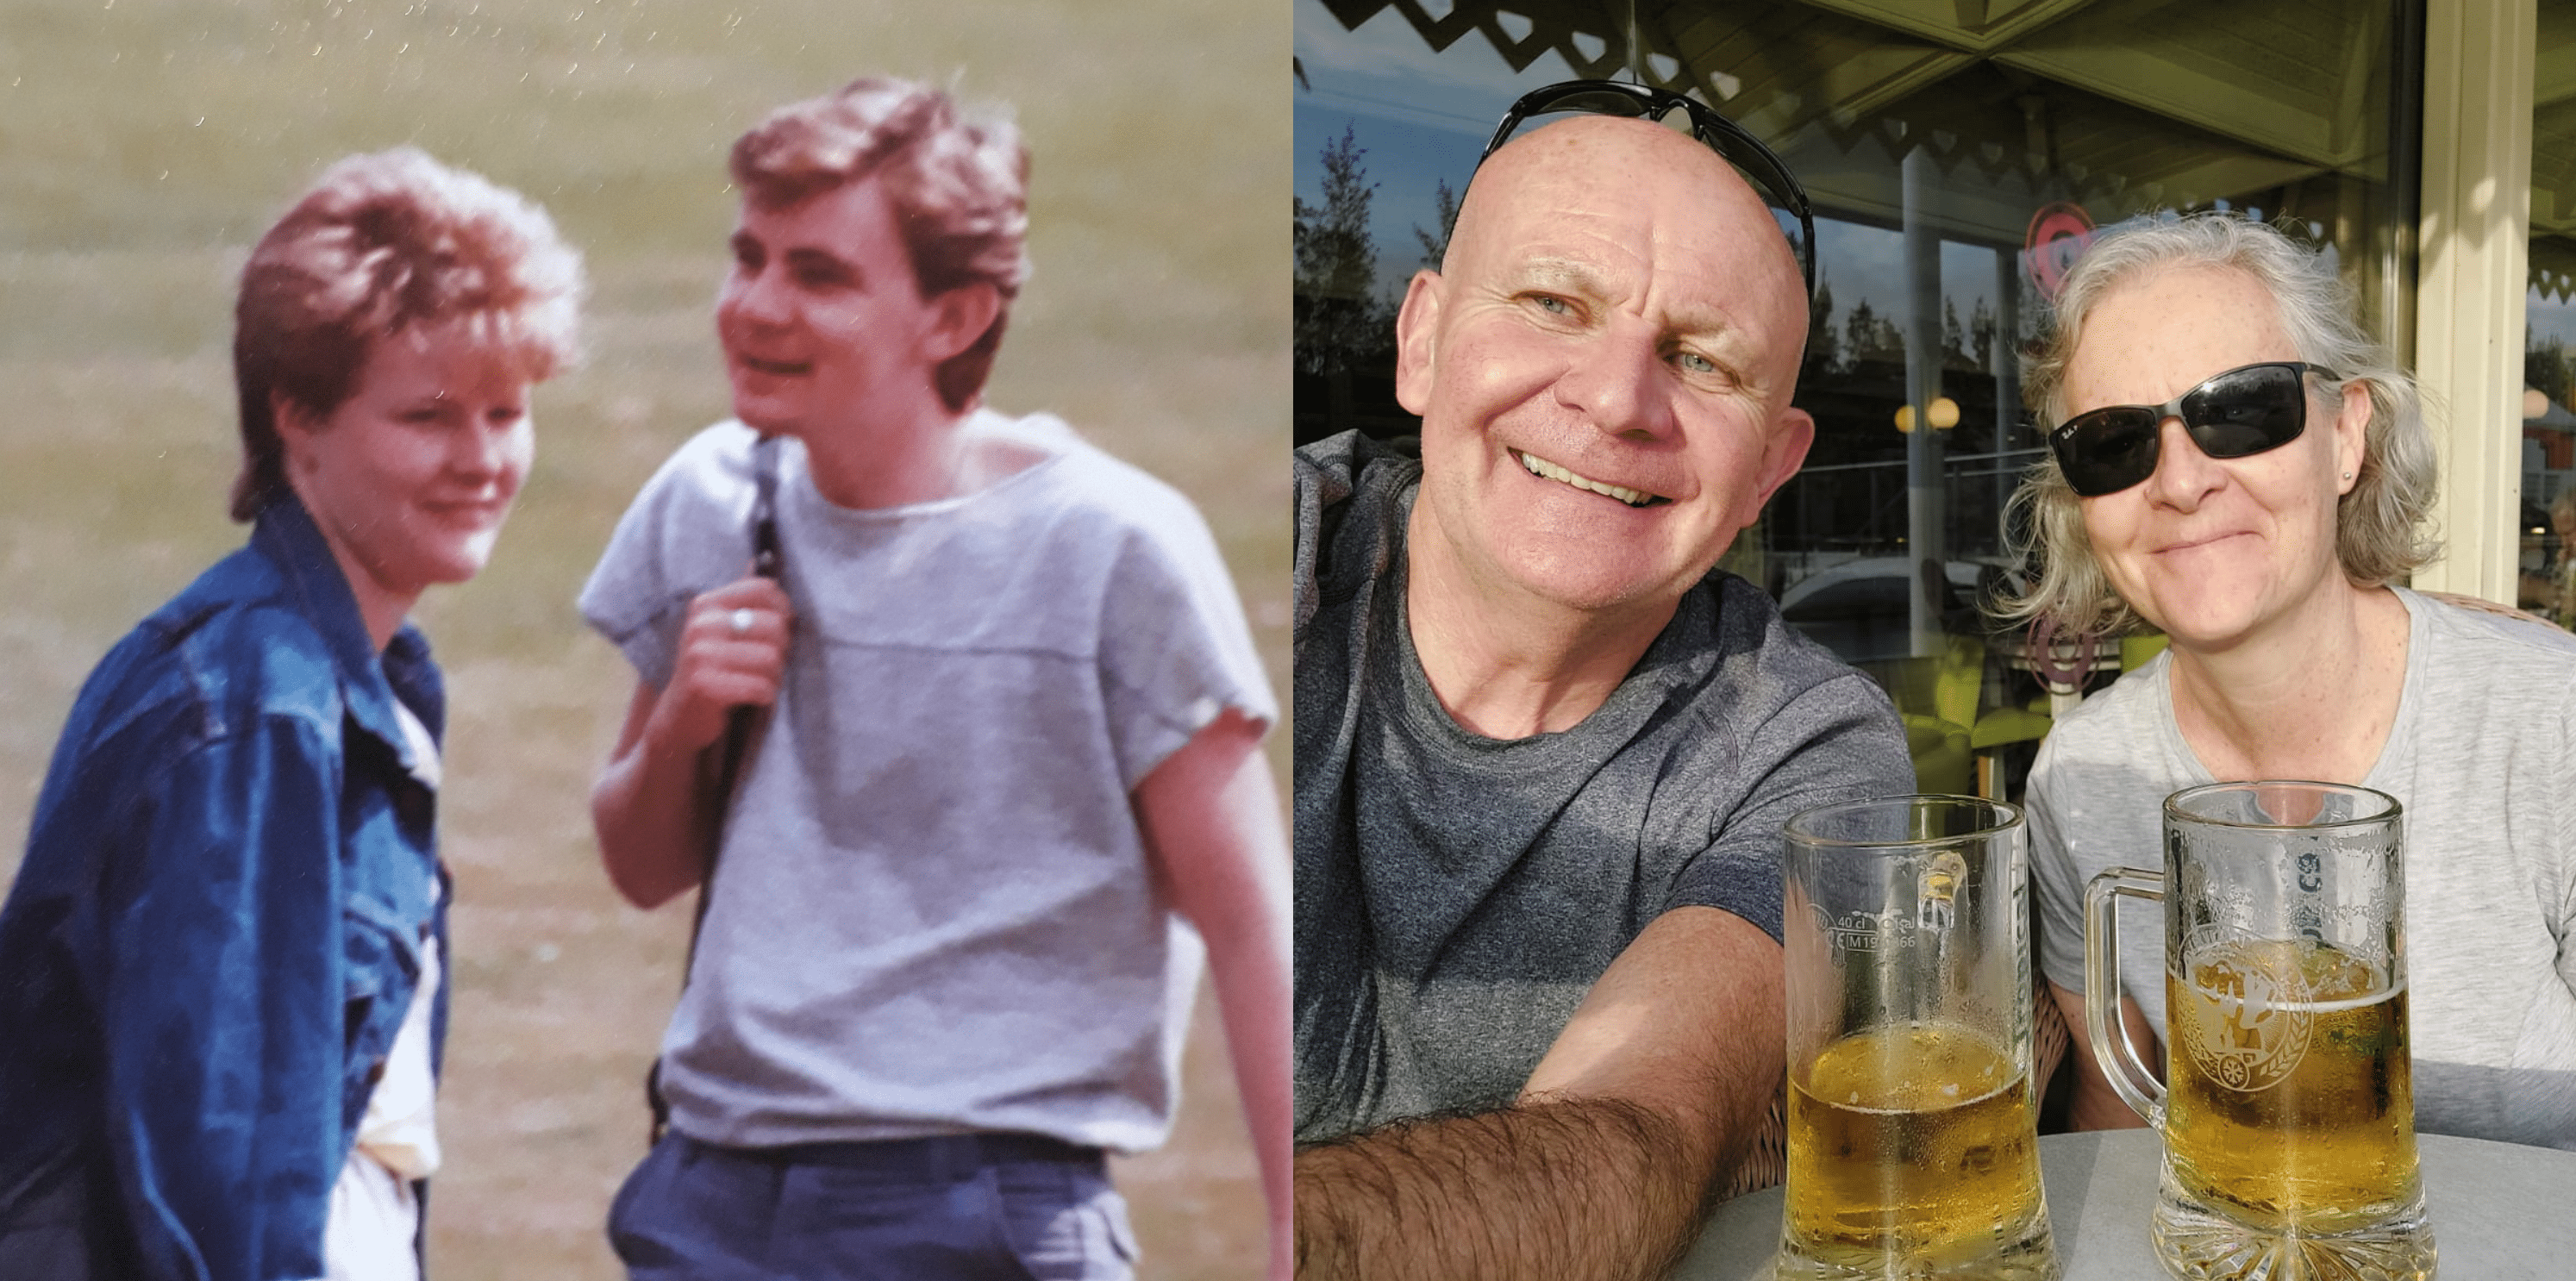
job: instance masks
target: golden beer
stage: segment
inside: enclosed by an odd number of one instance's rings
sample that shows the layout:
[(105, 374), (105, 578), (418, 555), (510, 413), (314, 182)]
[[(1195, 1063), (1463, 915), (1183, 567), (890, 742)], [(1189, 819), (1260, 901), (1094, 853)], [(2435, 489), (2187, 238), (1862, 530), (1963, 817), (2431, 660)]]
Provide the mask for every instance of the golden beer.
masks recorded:
[(2334, 1234), (2369, 1225), (2395, 1214), (2418, 1196), (2404, 987), (2387, 985), (2380, 971), (2355, 955), (2310, 941), (2231, 941), (2198, 950), (2186, 976), (2168, 973), (2168, 1020), (2174, 1037), (2166, 1130), (2172, 1172), (2185, 1194), (2253, 1227)]
[(1822, 1050), (1802, 1080), (1793, 1079), (1788, 1105), (1787, 1252), (1782, 1273), (1788, 1276), (1796, 1254), (1821, 1262), (1892, 1251), (1912, 1265), (1937, 1268), (1948, 1262), (2000, 1266), (2017, 1248), (2048, 1250), (2026, 1075), (2018, 1062), (1991, 1039), (1956, 1024), (1929, 1022), (1877, 1028), (1844, 1037)]

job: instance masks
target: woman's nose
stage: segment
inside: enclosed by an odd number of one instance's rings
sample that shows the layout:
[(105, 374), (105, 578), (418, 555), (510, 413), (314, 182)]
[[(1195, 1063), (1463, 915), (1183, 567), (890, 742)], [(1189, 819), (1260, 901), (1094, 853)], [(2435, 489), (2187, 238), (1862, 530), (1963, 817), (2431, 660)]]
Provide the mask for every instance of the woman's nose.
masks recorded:
[(2159, 423), (2160, 436), (2156, 469), (2147, 481), (2147, 496), (2152, 501), (2189, 512), (2209, 493), (2225, 483), (2226, 470), (2196, 445), (2179, 416), (2168, 416)]
[(478, 416), (472, 425), (452, 437), (449, 462), (457, 471), (480, 482), (486, 483), (506, 476), (525, 447), (524, 438), (532, 430), (526, 412), (507, 415), (484, 414)]

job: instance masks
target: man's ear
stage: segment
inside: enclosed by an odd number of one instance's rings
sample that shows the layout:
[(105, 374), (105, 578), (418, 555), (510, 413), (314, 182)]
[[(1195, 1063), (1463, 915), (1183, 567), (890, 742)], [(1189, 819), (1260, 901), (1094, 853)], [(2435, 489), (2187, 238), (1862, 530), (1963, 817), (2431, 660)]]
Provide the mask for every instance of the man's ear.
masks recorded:
[(934, 313), (930, 329), (924, 337), (924, 353), (931, 364), (941, 363), (967, 350), (990, 329), (1001, 308), (1002, 301), (997, 287), (989, 281), (979, 280), (946, 290), (933, 300)]
[(1396, 320), (1396, 397), (1401, 407), (1418, 416), (1426, 415), (1436, 378), (1436, 334), (1444, 298), (1445, 281), (1434, 271), (1421, 270), (1412, 277)]
[(1764, 453), (1758, 503), (1765, 503), (1801, 466), (1814, 441), (1815, 425), (1812, 416), (1802, 409), (1789, 407), (1774, 421)]

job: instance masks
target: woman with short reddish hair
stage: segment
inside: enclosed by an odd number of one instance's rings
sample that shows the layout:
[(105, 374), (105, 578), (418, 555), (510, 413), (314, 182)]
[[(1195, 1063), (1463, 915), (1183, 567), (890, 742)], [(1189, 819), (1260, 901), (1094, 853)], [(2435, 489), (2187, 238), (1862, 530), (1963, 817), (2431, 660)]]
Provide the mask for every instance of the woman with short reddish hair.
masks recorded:
[(0, 1278), (418, 1278), (419, 1193), (439, 1159), (432, 1100), (445, 1011), (445, 875), (433, 848), (444, 704), (440, 675), (408, 613), (428, 586), (469, 580), (487, 560), (533, 456), (528, 391), (572, 357), (582, 270), (543, 212), (521, 197), (407, 148), (340, 161), (263, 237), (243, 270), (234, 352), (244, 454), (230, 506), (252, 537), (127, 635), (93, 672), (74, 706), (40, 796), (26, 854), (0, 923)]

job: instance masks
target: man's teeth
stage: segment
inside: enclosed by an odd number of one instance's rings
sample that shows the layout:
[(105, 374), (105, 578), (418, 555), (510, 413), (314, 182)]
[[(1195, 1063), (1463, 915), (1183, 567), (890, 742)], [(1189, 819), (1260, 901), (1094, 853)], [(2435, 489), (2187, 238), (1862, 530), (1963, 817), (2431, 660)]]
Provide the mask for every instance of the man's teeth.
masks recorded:
[(1525, 468), (1534, 475), (1614, 498), (1632, 506), (1644, 506), (1654, 501), (1656, 496), (1637, 490), (1590, 479), (1558, 465), (1524, 452), (1516, 452), (1516, 456)]

